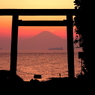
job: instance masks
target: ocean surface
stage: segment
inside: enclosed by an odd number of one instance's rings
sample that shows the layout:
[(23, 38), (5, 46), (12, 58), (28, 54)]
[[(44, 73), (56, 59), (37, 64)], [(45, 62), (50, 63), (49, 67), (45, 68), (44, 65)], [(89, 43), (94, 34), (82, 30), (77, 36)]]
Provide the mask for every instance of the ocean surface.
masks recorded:
[[(19, 52), (17, 58), (17, 75), (18, 75), (25, 81), (29, 81), (33, 78), (35, 74), (39, 74), (42, 75), (42, 79), (38, 79), (41, 81), (45, 81), (52, 77), (68, 77), (68, 67), (67, 56), (67, 52), (59, 51), (49, 51), (45, 52), (37, 51), (35, 52)], [(6, 53), (0, 53), (0, 70), (10, 70), (10, 53), (4, 52)], [(81, 65), (80, 61), (82, 60), (78, 59), (78, 54), (76, 51), (74, 54), (75, 71), (75, 76), (81, 72)], [(59, 76), (60, 75), (62, 76)]]

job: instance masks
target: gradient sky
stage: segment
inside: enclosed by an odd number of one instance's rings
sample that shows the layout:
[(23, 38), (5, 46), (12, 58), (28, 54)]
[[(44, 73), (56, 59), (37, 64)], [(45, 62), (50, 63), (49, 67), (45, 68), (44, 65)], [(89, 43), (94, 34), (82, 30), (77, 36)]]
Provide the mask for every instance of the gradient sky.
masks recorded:
[[(0, 0), (0, 9), (74, 9), (74, 5), (73, 1), (75, 0)], [(63, 38), (66, 38), (66, 27), (19, 27), (19, 35), (20, 39), (21, 37), (23, 38), (32, 37), (43, 31), (48, 31), (53, 33)], [(12, 17), (10, 16), (0, 16), (0, 37), (2, 38), (6, 38), (11, 37), (11, 33)], [(20, 16), (19, 19), (26, 20), (63, 20), (67, 18), (64, 16)]]
[(21, 8), (26, 9), (24, 8), (31, 9), (29, 8), (34, 9), (40, 9), (38, 8), (43, 9), (47, 9), (45, 8), (50, 9), (65, 9), (63, 8), (68, 9), (73, 9), (74, 7), (73, 1), (75, 0), (0, 0), (0, 8), (5, 8), (3, 9), (10, 8), (19, 8), (23, 9)]

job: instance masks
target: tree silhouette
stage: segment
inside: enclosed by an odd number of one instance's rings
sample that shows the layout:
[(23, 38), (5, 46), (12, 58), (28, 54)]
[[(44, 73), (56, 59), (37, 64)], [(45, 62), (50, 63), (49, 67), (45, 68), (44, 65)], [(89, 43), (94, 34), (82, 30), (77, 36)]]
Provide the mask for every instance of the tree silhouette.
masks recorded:
[(91, 25), (90, 20), (86, 20), (91, 17), (91, 11), (89, 6), (89, 2), (84, 0), (76, 0), (74, 1), (75, 5), (75, 9), (77, 10), (81, 10), (80, 11), (79, 15), (76, 15), (74, 19), (76, 28), (76, 34), (80, 35), (79, 36), (79, 38), (76, 37), (75, 41), (73, 42), (75, 43), (79, 42), (80, 47), (82, 47), (84, 56), (82, 58), (82, 72), (84, 72), (80, 75), (84, 75), (83, 74), (85, 75), (81, 77), (88, 78), (92, 78), (90, 77), (94, 78), (95, 70), (95, 68), (94, 63), (95, 65), (94, 55), (95, 55), (93, 42), (94, 40), (93, 41), (94, 36), (92, 35), (95, 33), (91, 32), (93, 34), (88, 33), (91, 31)]

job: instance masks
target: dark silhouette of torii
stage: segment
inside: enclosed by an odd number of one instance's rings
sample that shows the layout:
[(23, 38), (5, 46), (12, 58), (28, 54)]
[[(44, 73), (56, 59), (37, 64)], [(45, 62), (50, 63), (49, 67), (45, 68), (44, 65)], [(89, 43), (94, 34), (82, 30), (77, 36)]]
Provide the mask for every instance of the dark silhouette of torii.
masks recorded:
[[(12, 15), (12, 28), (11, 43), (11, 54), (10, 69), (11, 75), (14, 76), (16, 75), (17, 61), (17, 53), (18, 37), (18, 26), (67, 26), (67, 44), (68, 60), (68, 74), (69, 78), (73, 78), (75, 77), (74, 66), (74, 54), (73, 39), (73, 18), (72, 20), (73, 15), (75, 15), (79, 14), (79, 13), (78, 9), (77, 11), (74, 9), (0, 9), (0, 15)], [(56, 14), (56, 16), (61, 15), (66, 15), (67, 19), (68, 20), (58, 21), (26, 21), (18, 20), (19, 15), (32, 15), (30, 16), (35, 15), (49, 15), (47, 16), (51, 15), (55, 16)]]

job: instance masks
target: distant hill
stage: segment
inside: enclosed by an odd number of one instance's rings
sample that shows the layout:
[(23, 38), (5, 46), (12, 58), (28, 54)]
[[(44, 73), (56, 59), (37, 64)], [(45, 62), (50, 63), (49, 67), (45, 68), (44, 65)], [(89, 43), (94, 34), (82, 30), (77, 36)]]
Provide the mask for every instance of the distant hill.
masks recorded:
[(59, 37), (54, 34), (51, 34), (53, 33), (46, 31), (44, 31), (35, 36), (29, 39), (22, 42), (23, 41), (19, 42), (19, 46), (18, 49), (21, 50), (48, 50), (48, 48), (53, 47), (54, 48), (58, 47), (62, 47), (64, 50), (66, 47), (66, 39), (63, 39)]

